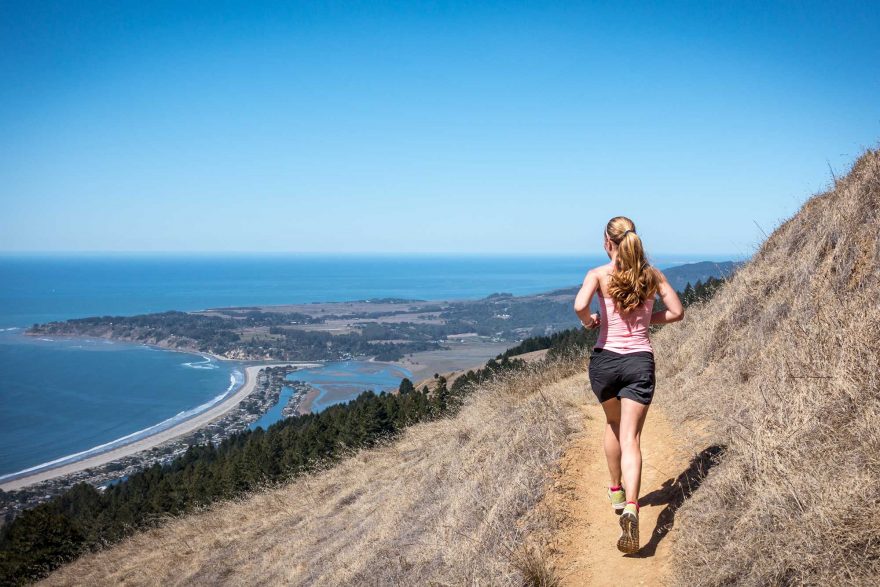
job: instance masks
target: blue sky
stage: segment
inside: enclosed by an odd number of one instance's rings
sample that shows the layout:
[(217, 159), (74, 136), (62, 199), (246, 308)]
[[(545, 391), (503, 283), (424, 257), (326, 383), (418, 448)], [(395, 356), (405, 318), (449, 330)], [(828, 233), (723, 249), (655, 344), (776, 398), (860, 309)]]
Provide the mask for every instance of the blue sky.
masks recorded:
[(601, 254), (601, 230), (611, 215), (632, 216), (650, 252), (750, 255), (762, 235), (793, 214), (808, 197), (829, 187), (830, 167), (841, 174), (865, 147), (877, 147), (880, 128), (880, 12), (873, 3), (571, 3), (448, 3), (312, 2), (284, 7), (256, 2), (66, 2), (3, 2), (0, 25), (0, 251), (324, 251)]

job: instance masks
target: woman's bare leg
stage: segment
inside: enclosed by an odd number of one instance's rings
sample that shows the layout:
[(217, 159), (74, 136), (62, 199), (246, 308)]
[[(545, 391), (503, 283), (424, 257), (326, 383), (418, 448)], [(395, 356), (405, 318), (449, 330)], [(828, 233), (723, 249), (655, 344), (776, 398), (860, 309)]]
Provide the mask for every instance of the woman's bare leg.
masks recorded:
[(619, 441), (621, 454), (620, 459), (620, 466), (628, 500), (637, 502), (640, 488), (642, 461), (640, 449), (640, 436), (648, 410), (648, 406), (627, 398), (620, 399)]
[(621, 414), (620, 400), (613, 398), (605, 401), (601, 404), (605, 412), (606, 418), (606, 424), (604, 432), (604, 449), (611, 479), (610, 486), (621, 486), (621, 448), (619, 436), (619, 430)]

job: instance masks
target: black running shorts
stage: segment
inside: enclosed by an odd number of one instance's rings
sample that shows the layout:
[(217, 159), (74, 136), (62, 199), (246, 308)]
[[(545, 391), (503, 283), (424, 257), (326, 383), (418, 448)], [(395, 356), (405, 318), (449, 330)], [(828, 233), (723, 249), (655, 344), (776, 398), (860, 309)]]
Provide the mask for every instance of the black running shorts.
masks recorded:
[(591, 352), (589, 366), (589, 376), (592, 389), (599, 401), (603, 402), (613, 398), (628, 398), (646, 405), (651, 403), (655, 386), (655, 369), (653, 352), (641, 351), (630, 353), (619, 353), (601, 348), (596, 348)]

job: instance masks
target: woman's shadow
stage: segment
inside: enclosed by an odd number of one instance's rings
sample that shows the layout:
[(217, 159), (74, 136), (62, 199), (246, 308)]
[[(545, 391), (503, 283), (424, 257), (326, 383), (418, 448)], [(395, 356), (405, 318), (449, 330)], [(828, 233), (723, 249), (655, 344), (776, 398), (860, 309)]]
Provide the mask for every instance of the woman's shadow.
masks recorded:
[(674, 526), (675, 516), (677, 510), (699, 487), (709, 470), (719, 462), (725, 447), (720, 445), (711, 445), (693, 457), (688, 468), (674, 479), (667, 480), (662, 487), (648, 494), (639, 500), (640, 505), (666, 506), (659, 515), (656, 526), (649, 541), (637, 552), (627, 556), (641, 558), (654, 556), (658, 545)]

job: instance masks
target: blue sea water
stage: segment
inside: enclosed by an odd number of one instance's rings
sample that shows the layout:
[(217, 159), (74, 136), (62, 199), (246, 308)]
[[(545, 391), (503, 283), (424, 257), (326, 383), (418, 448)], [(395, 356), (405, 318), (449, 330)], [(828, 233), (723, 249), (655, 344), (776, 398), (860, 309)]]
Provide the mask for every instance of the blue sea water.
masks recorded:
[(11, 332), (0, 333), (0, 371), (2, 375), (0, 422), (0, 477), (60, 459), (73, 460), (162, 430), (213, 405), (243, 382), (243, 371), (238, 363), (222, 362), (198, 355), (153, 349), (139, 345), (88, 339), (38, 339)]
[[(42, 340), (22, 335), (23, 329), (35, 323), (97, 315), (128, 315), (169, 310), (195, 310), (215, 307), (350, 300), (389, 297), (428, 299), (472, 299), (503, 291), (519, 295), (578, 285), (588, 267), (605, 261), (603, 257), (513, 256), (267, 255), (0, 255), (0, 374), (0, 477), (124, 439), (150, 433), (195, 413), (233, 391), (242, 374), (240, 363), (208, 360), (202, 356), (154, 349), (139, 345), (89, 340)], [(312, 406), (317, 410), (353, 396), (364, 389), (394, 388), (405, 373), (378, 369), (353, 362), (292, 376), (311, 379), (322, 392)], [(703, 257), (654, 259), (661, 266), (703, 259)]]

